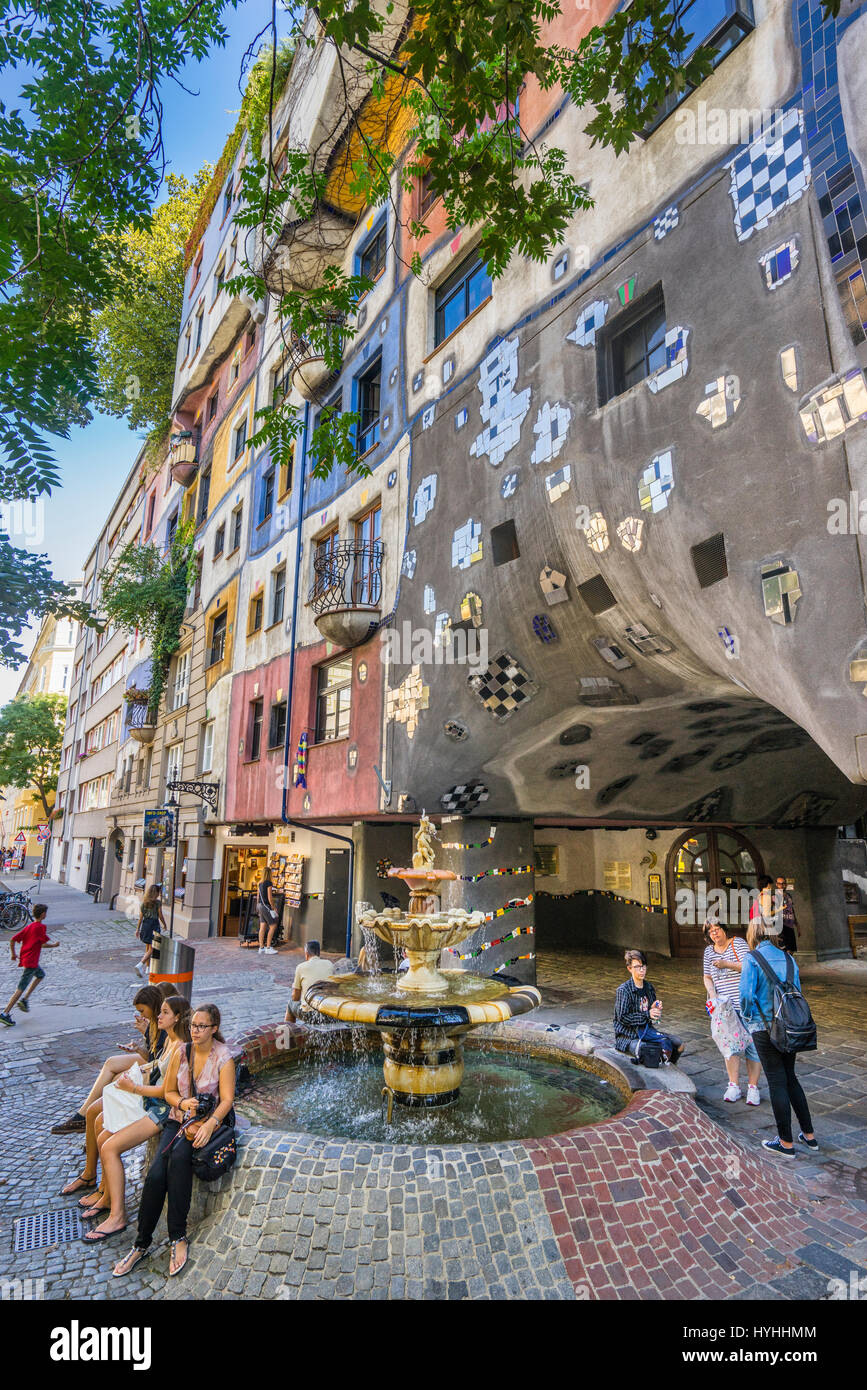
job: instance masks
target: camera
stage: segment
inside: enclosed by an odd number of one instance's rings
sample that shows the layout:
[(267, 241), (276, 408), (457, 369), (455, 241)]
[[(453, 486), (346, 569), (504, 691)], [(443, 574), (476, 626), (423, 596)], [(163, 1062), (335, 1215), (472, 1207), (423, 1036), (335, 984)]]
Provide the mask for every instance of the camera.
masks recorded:
[(205, 1093), (196, 1097), (197, 1101), (197, 1107), (195, 1113), (196, 1119), (203, 1119), (209, 1117), (215, 1108), (217, 1103), (217, 1099), (213, 1094)]

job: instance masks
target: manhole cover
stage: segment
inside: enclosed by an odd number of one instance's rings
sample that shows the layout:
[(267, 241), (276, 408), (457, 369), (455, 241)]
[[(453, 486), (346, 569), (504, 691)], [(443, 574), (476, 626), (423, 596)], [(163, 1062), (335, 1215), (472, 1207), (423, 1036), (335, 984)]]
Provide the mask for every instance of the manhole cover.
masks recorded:
[(25, 1252), (82, 1238), (83, 1228), (77, 1209), (62, 1209), (64, 1210), (44, 1212), (16, 1219), (14, 1223), (14, 1253)]

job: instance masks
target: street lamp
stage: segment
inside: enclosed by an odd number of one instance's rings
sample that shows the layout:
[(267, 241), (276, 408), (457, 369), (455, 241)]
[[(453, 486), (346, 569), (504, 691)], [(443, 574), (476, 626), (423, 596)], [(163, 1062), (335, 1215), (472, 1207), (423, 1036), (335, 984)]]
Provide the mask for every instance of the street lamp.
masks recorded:
[(179, 804), (172, 791), (166, 804), (172, 812), (173, 820), (173, 851), (172, 884), (170, 912), (169, 937), (173, 938), (173, 928), (175, 905), (175, 890), (176, 884), (177, 862), (179, 815)]

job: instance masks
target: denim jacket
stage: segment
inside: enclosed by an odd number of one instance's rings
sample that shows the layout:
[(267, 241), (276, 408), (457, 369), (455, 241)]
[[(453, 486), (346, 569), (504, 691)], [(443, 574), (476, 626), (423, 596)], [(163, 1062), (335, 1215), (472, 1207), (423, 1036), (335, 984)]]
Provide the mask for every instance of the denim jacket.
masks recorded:
[[(773, 992), (771, 984), (759, 966), (748, 956), (743, 965), (740, 977), (740, 1010), (749, 1030), (755, 1032), (766, 1029), (773, 1013)], [(786, 979), (788, 953), (764, 939), (756, 948), (765, 958), (779, 980)], [(793, 959), (793, 981), (796, 987), (800, 988), (798, 965)]]

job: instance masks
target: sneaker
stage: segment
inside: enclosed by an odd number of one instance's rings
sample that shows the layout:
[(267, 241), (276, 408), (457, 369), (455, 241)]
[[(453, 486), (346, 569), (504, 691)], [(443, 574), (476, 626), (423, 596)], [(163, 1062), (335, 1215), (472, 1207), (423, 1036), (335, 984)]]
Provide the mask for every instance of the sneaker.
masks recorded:
[(793, 1158), (796, 1154), (794, 1148), (786, 1149), (783, 1146), (778, 1136), (773, 1139), (763, 1141), (763, 1147), (770, 1152), (782, 1156), (789, 1158)]
[(726, 1102), (734, 1103), (741, 1099), (742, 1095), (741, 1088), (734, 1083), (729, 1083), (724, 1093), (723, 1099)]
[(798, 1141), (806, 1146), (810, 1150), (814, 1152), (820, 1151), (818, 1143), (815, 1139), (808, 1140), (802, 1132), (799, 1132), (798, 1137)]
[(7, 1027), (11, 1027), (15, 1026), (15, 1020), (11, 1018), (8, 1013), (0, 1011), (0, 1021)]
[(265, 947), (259, 946), (258, 950), (258, 954), (264, 954), (266, 949)]
[(29, 1003), (24, 999), (17, 1002), (17, 1006), (21, 1011), (25, 1013), (29, 1013), (30, 1009)]
[(746, 1105), (757, 1106), (761, 1103), (761, 1098), (759, 1088), (754, 1085), (749, 1085), (747, 1090), (746, 1101)]
[(264, 947), (264, 954), (277, 954), (277, 949), (271, 946)]
[(84, 1132), (86, 1128), (86, 1118), (77, 1112), (67, 1119), (51, 1128), (50, 1132), (53, 1134), (71, 1134)]
[(140, 976), (138, 977), (143, 978), (143, 970), (141, 962), (137, 962), (134, 966), (135, 972)]

